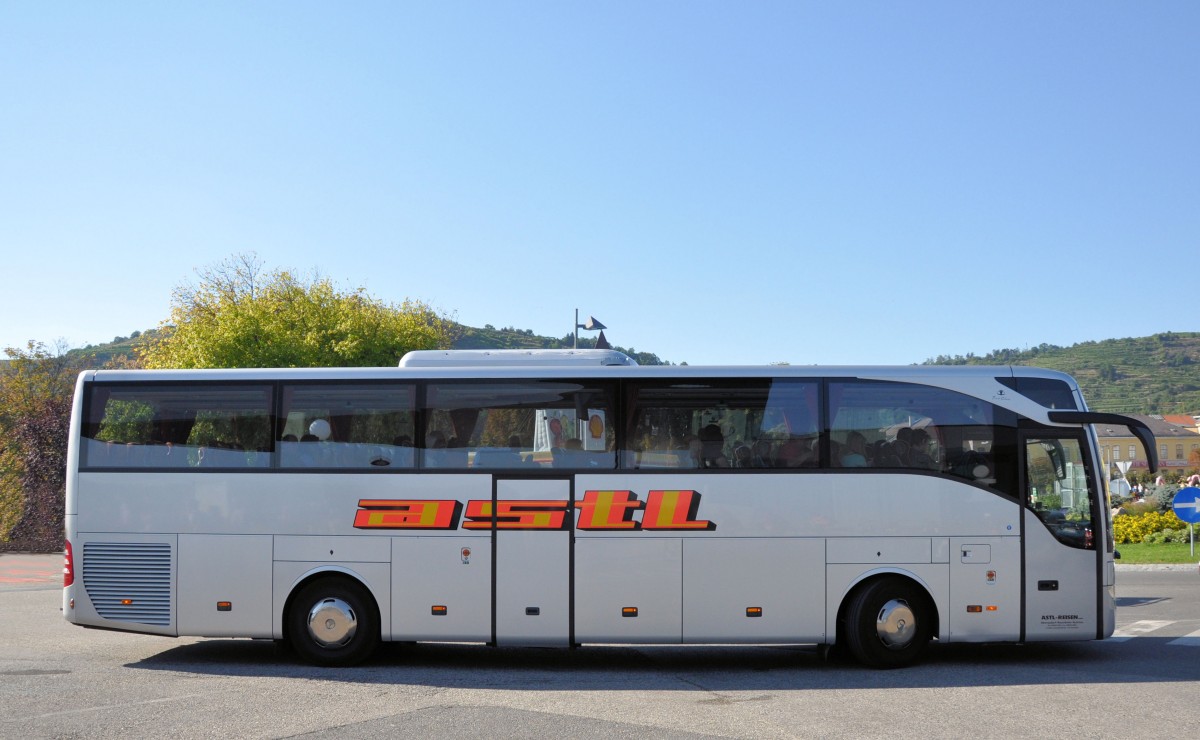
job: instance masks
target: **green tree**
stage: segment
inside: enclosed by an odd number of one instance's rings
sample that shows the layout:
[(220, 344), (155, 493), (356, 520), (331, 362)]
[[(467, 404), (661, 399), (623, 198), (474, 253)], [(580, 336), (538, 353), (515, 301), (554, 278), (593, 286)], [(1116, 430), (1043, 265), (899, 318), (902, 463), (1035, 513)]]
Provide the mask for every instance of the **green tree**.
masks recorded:
[(78, 353), (69, 355), (61, 348), (53, 350), (41, 343), (30, 341), (24, 349), (8, 348), (3, 351), (11, 360), (0, 370), (0, 549), (56, 550), (62, 546), (64, 485), (67, 444), (74, 385), (78, 372), (90, 362), (90, 357)]
[(422, 302), (407, 300), (398, 305), (384, 303), (367, 295), (363, 288), (342, 292), (327, 278), (300, 279), (288, 270), (265, 271), (261, 262), (253, 255), (236, 255), (219, 265), (198, 271), (199, 283), (178, 286), (173, 293), (170, 318), (160, 326), (160, 331), (138, 349), (139, 359), (146, 368), (392, 366), (408, 350), (450, 347), (453, 323)]

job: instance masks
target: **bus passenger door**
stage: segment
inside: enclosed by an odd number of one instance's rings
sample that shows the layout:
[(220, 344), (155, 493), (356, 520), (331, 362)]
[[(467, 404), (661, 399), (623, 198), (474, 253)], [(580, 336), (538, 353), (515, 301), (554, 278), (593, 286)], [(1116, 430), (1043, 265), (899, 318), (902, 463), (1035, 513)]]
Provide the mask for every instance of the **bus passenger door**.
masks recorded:
[(1095, 639), (1098, 632), (1097, 619), (1100, 594), (1100, 559), (1097, 550), (1105, 545), (1095, 536), (1096, 490), (1082, 432), (1065, 433), (1057, 428), (1022, 433), (1022, 450), (1024, 458), (1023, 510), (1025, 579), (1025, 639), (1029, 641), (1050, 640)]
[(571, 479), (530, 479), (499, 477), (494, 479), (495, 563), (494, 603), (495, 643), (501, 646), (569, 646), (572, 641), (570, 625), (570, 574), (572, 523), (571, 508), (572, 496)]

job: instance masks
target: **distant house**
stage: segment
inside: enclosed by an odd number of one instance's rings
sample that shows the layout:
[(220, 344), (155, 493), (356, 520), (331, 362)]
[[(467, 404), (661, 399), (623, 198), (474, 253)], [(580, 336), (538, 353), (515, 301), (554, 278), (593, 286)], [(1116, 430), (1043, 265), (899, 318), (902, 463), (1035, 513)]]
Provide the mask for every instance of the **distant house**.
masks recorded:
[(1200, 435), (1200, 417), (1183, 414), (1162, 415), (1163, 420), (1194, 432)]
[[(1196, 428), (1196, 421), (1193, 417), (1173, 415), (1169, 417), (1157, 415), (1125, 414), (1145, 422), (1153, 433), (1158, 450), (1159, 465), (1163, 468), (1187, 468), (1190, 452), (1200, 448), (1200, 435)], [(1114, 475), (1117, 471), (1116, 464), (1125, 461), (1132, 461), (1131, 470), (1147, 468), (1147, 456), (1140, 443), (1124, 426), (1095, 425), (1103, 464)], [(1175, 418), (1186, 420), (1187, 424), (1183, 425), (1168, 421)]]

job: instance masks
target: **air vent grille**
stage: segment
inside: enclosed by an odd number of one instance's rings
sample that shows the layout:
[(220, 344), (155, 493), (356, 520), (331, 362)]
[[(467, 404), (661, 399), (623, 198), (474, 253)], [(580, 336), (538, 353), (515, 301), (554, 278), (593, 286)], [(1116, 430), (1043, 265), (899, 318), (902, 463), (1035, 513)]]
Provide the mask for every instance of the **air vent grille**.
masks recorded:
[(171, 625), (171, 545), (166, 543), (86, 542), (84, 547), (82, 572), (84, 587), (99, 616), (109, 620), (167, 627)]

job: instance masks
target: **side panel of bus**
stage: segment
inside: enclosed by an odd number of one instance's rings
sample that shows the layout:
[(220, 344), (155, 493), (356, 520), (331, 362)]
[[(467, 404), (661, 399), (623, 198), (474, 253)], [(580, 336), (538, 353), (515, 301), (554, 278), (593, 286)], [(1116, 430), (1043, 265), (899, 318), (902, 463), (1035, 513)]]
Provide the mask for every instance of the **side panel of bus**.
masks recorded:
[(682, 571), (683, 541), (678, 537), (647, 536), (634, 538), (578, 537), (575, 543), (575, 639), (582, 643), (680, 643), (682, 639), (683, 591), (681, 575)]
[[(855, 586), (870, 577), (888, 574), (911, 579), (926, 589), (941, 616), (941, 638), (974, 641), (1017, 638), (1020, 630), (1020, 551), (1018, 503), (988, 492), (936, 477), (881, 474), (764, 473), (744, 475), (715, 474), (580, 476), (576, 483), (577, 504), (591, 491), (629, 491), (641, 507), (632, 519), (638, 529), (615, 531), (578, 529), (575, 534), (575, 621), (577, 642), (833, 642), (838, 607)], [(655, 491), (690, 490), (698, 505), (671, 530), (655, 530), (644, 507)], [(637, 617), (622, 617), (622, 607), (637, 607)], [(942, 512), (934, 519), (920, 513), (930, 511)], [(965, 531), (978, 533), (967, 537), (951, 537)]]
[(523, 528), (524, 522), (498, 522), (493, 536), (495, 540), (495, 637), (497, 645), (569, 646), (571, 642), (570, 586), (571, 582), (571, 538), (565, 509), (570, 503), (570, 481), (559, 479), (506, 479), (496, 481), (496, 517), (502, 516), (507, 502), (522, 502), (528, 507), (511, 507), (538, 527)]

